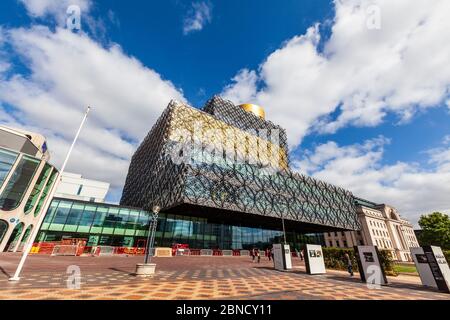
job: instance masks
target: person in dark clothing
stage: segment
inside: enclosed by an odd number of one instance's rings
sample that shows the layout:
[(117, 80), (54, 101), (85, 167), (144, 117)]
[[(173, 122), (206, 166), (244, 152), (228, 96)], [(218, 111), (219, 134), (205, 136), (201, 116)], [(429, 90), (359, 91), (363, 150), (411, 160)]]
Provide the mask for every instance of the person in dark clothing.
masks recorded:
[(260, 251), (258, 248), (256, 251), (257, 258), (257, 262), (260, 263), (261, 257)]
[(268, 247), (266, 250), (266, 256), (267, 256), (269, 261), (271, 261), (271, 251)]
[(354, 273), (353, 272), (353, 268), (351, 259), (349, 254), (347, 253), (345, 253), (345, 257), (348, 271), (351, 277), (353, 277)]
[(256, 255), (256, 251), (254, 247), (251, 251), (252, 261), (253, 262), (255, 262)]

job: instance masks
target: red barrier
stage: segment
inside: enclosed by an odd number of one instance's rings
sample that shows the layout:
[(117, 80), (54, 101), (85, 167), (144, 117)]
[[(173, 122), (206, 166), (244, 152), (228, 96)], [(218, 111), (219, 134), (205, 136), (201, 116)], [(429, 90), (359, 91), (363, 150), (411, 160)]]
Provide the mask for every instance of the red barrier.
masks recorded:
[(222, 251), (219, 249), (213, 249), (213, 256), (222, 256)]
[(55, 245), (59, 245), (62, 243), (60, 242), (42, 242), (38, 243), (34, 243), (33, 245), (34, 249), (32, 251), (33, 253), (40, 254), (52, 254)]
[(240, 250), (236, 249), (232, 250), (233, 252), (233, 256), (240, 256)]
[(200, 249), (190, 249), (190, 255), (199, 256), (200, 254)]

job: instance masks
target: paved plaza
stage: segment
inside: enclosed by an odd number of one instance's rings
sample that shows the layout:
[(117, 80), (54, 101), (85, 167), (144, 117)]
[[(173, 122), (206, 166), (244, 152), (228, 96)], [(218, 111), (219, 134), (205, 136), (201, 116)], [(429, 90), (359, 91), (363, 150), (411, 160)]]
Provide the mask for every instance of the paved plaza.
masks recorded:
[[(95, 257), (53, 257), (41, 255), (30, 256), (20, 282), (9, 282), (8, 278), (13, 274), (20, 258), (19, 254), (0, 254), (0, 300), (11, 299), (104, 299), (169, 299), (173, 300), (194, 299), (250, 299), (277, 300), (320, 299), (343, 300), (347, 299), (370, 300), (378, 299), (395, 300), (421, 300), (450, 299), (450, 295), (439, 293), (421, 286), (419, 277), (409, 276), (389, 277), (390, 284), (379, 289), (370, 289), (360, 281), (358, 275), (351, 279), (345, 272), (328, 270), (326, 275), (311, 276), (306, 274), (304, 266), (299, 259), (294, 258), (294, 269), (289, 272), (280, 272), (273, 269), (273, 264), (265, 259), (258, 264), (245, 257), (188, 257), (154, 258), (153, 262), (157, 263), (157, 273), (153, 278), (145, 279), (133, 277), (135, 264), (143, 261), (143, 256)], [(70, 275), (67, 271), (69, 266), (79, 266), (81, 273), (79, 289), (67, 289), (67, 283)]]

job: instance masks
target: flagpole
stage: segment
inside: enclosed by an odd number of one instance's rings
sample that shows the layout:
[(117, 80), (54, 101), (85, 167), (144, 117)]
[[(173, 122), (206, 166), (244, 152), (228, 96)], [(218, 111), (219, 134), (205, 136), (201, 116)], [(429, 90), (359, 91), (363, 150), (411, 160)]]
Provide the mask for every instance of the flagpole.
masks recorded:
[(13, 277), (10, 278), (9, 281), (20, 281), (20, 274), (22, 270), (26, 260), (32, 248), (34, 242), (40, 229), (58, 186), (60, 182), (65, 169), (73, 149), (77, 141), (91, 108), (89, 106), (85, 113), (82, 121), (70, 148), (67, 154), (64, 162), (60, 171), (57, 175), (56, 181), (51, 188), (51, 192), (47, 198), (44, 202), (45, 203), (43, 207), (37, 223), (34, 227), (25, 247), (20, 261), (18, 266)]

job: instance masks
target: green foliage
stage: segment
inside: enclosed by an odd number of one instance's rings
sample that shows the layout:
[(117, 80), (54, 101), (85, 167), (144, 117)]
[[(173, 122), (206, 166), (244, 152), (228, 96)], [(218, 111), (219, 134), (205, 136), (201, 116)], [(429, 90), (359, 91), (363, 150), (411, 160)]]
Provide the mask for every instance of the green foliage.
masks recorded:
[(387, 275), (397, 275), (395, 271), (394, 270), (394, 264), (392, 256), (390, 251), (386, 250), (379, 250), (380, 262), (381, 266), (384, 270)]
[(450, 263), (450, 250), (443, 250), (444, 255), (447, 261), (447, 263)]
[(324, 260), (326, 268), (340, 270), (347, 270), (347, 261), (345, 257), (345, 253), (348, 253), (352, 261), (353, 270), (356, 271), (358, 270), (357, 262), (354, 250), (349, 248), (336, 248), (333, 247), (329, 248), (323, 248)]
[(427, 215), (422, 215), (419, 221), (419, 224), (422, 230), (419, 240), (422, 246), (427, 245), (432, 245), (441, 247), (443, 249), (450, 249), (450, 219), (448, 215), (438, 212), (434, 212)]
[[(354, 271), (358, 271), (358, 267), (354, 249), (348, 248), (323, 248), (324, 260), (326, 268), (330, 269), (343, 270), (347, 270), (347, 261), (345, 257), (345, 253), (348, 253), (351, 259), (353, 268)], [(380, 254), (380, 260), (381, 266), (385, 271), (387, 275), (396, 275), (394, 269), (394, 265), (393, 261), (392, 256), (388, 250), (379, 250)]]
[(411, 273), (418, 274), (418, 272), (415, 266), (416, 265), (406, 264), (394, 264), (394, 271), (397, 273)]

